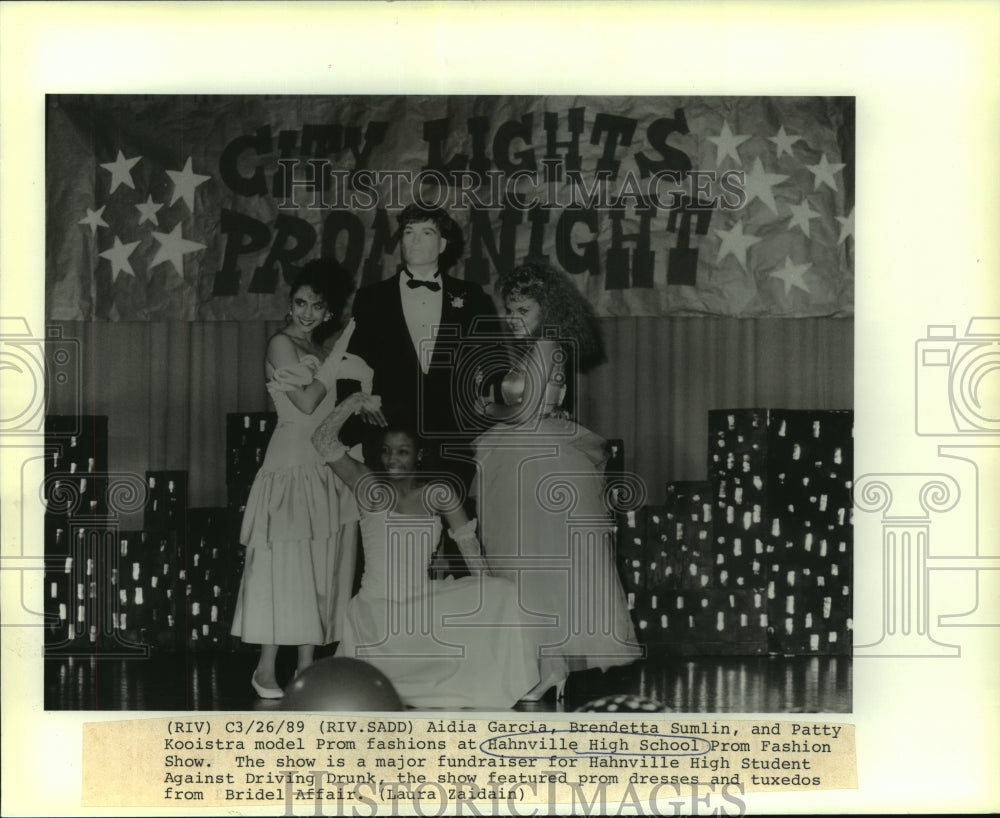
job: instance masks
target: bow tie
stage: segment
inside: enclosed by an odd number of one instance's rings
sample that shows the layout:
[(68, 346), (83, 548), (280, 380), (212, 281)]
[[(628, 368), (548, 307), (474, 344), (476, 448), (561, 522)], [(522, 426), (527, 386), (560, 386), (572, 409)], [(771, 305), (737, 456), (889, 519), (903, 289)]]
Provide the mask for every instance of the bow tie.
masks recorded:
[(407, 270), (405, 274), (409, 277), (406, 283), (410, 289), (415, 289), (421, 287), (425, 287), (432, 292), (438, 292), (441, 288), (441, 284), (435, 280), (423, 280), (415, 278), (412, 273)]

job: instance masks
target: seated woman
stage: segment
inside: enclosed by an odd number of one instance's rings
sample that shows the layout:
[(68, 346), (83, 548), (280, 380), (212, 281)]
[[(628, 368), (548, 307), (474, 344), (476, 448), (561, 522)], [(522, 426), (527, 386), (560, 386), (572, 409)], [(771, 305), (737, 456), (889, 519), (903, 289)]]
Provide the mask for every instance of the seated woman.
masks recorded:
[[(336, 655), (368, 661), (388, 676), (404, 703), (413, 708), (447, 708), (510, 709), (539, 679), (534, 641), (524, 627), (513, 582), (491, 577), (475, 534), (475, 520), (469, 520), (461, 508), (460, 493), (444, 474), (432, 477), (420, 471), (424, 454), (414, 433), (389, 427), (383, 435), (381, 449), (382, 473), (375, 474), (348, 456), (337, 435), (348, 414), (372, 407), (372, 397), (356, 392), (335, 409), (313, 434), (313, 443), (336, 475), (357, 494), (365, 564), (360, 590), (348, 607), (346, 624)], [(427, 575), (431, 555), (441, 533), (443, 515), (473, 574), (469, 577), (431, 581)]]

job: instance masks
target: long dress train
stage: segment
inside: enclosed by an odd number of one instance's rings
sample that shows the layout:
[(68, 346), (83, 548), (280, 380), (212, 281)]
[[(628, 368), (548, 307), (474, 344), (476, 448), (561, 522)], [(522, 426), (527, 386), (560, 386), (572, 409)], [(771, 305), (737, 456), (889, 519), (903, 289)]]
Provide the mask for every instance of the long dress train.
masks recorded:
[(429, 559), (442, 531), (439, 516), (406, 516), (384, 511), (362, 512), (361, 525), (365, 567), (360, 590), (349, 605), (344, 634), (336, 655), (369, 661), (389, 677), (404, 703), (414, 708), (443, 708), (508, 709), (539, 681), (534, 639), (524, 629), (513, 583), (483, 575), (430, 581), (428, 574)]

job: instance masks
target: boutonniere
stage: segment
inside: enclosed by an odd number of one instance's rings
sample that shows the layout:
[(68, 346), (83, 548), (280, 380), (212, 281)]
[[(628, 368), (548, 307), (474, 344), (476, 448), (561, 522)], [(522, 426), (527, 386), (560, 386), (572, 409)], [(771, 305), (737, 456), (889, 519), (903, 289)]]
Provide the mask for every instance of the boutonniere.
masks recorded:
[(460, 295), (452, 295), (450, 298), (450, 306), (454, 309), (460, 309), (464, 307), (464, 298)]

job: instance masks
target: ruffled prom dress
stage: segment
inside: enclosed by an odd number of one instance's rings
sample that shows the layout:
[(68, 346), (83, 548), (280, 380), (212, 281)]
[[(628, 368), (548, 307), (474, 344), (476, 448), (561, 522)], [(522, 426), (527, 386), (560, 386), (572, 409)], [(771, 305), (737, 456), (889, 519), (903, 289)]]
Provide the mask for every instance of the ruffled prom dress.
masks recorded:
[[(242, 523), (240, 541), (248, 548), (231, 631), (247, 643), (287, 645), (327, 644), (340, 638), (352, 590), (356, 564), (358, 511), (353, 492), (334, 474), (312, 444), (311, 435), (337, 403), (336, 391), (331, 389), (310, 415), (299, 410), (289, 399), (287, 392), (312, 382), (322, 363), (313, 355), (305, 355), (293, 366), (276, 372), (268, 368), (267, 388), (276, 408), (278, 420), (261, 467), (252, 485)], [(371, 383), (372, 371), (361, 358), (344, 352), (354, 326), (350, 323), (329, 355), (338, 362), (336, 378)]]

